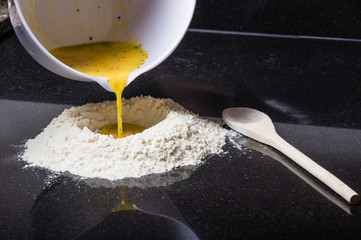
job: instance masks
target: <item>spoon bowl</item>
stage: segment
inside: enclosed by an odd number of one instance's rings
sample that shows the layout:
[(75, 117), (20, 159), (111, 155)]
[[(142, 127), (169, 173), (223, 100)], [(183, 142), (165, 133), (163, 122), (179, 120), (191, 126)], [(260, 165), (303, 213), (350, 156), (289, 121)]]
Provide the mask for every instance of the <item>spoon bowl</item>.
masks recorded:
[(226, 124), (231, 128), (242, 134), (260, 142), (265, 143), (268, 145), (273, 146), (275, 143), (274, 138), (277, 134), (274, 126), (271, 120), (265, 113), (249, 108), (244, 108), (238, 107), (240, 108), (229, 108), (224, 110), (222, 114), (223, 119)]
[(66, 78), (82, 81), (96, 81), (108, 91), (112, 91), (107, 79), (88, 75), (75, 70), (61, 62), (49, 53), (51, 49), (72, 45), (105, 41), (129, 41), (142, 44), (143, 49), (148, 52), (148, 59), (141, 67), (131, 73), (128, 78), (127, 85), (141, 74), (155, 67), (167, 58), (174, 50), (180, 42), (186, 32), (192, 18), (195, 7), (196, 0), (135, 0), (131, 1), (123, 0), (95, 1), (91, 0), (8, 0), (10, 17), (15, 32), (23, 46), (33, 58), (50, 71)]
[(224, 110), (222, 114), (223, 121), (231, 128), (240, 133), (255, 140), (266, 144), (273, 147), (283, 153), (315, 177), (332, 189), (350, 203), (355, 204), (359, 203), (360, 197), (357, 193), (336, 177), (312, 160), (281, 138), (277, 133), (271, 119), (266, 114), (254, 109), (248, 108), (243, 108), (229, 108)]

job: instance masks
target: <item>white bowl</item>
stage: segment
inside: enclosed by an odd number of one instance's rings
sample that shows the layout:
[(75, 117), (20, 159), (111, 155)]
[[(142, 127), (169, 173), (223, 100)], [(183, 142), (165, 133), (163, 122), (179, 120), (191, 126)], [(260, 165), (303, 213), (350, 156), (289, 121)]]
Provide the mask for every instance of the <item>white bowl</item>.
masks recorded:
[(105, 1), (87, 0), (9, 0), (9, 9), (11, 21), (17, 36), (24, 47), (33, 58), (46, 68), (57, 74), (70, 79), (84, 81), (96, 81), (106, 89), (112, 91), (110, 86), (105, 78), (90, 76), (75, 70), (62, 63), (50, 54), (49, 50), (63, 46), (102, 41), (129, 41), (141, 43), (143, 47), (148, 53), (148, 58), (144, 65), (129, 75), (128, 84), (141, 74), (157, 66), (171, 54), (180, 42), (186, 32), (192, 18), (195, 6), (197, 0), (109, 0)]

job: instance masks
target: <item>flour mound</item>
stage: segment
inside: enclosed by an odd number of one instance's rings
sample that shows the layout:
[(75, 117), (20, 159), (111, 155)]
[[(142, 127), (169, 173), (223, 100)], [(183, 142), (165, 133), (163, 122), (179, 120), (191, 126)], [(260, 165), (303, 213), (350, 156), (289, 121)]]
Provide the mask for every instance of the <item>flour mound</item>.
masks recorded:
[(197, 165), (209, 154), (221, 152), (221, 148), (225, 143), (227, 131), (218, 124), (198, 117), (170, 99), (158, 99), (149, 97), (137, 97), (127, 100), (123, 100), (123, 122), (138, 124), (148, 128), (141, 133), (115, 140), (112, 136), (103, 135), (99, 133), (99, 129), (106, 125), (117, 123), (116, 105), (114, 101), (109, 101), (93, 104), (93, 103), (67, 109), (50, 123), (37, 137), (26, 142), (26, 149), (22, 157), (31, 166), (38, 166), (50, 169), (57, 172), (67, 172), (87, 178), (94, 177), (115, 180), (131, 177), (140, 177), (148, 174), (166, 172), (181, 166)]

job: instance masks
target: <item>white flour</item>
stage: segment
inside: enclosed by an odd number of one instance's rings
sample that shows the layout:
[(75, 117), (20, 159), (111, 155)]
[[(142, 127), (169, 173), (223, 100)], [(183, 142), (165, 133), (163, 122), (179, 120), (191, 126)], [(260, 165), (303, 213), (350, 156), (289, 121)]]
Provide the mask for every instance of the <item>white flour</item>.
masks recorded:
[(97, 177), (111, 180), (122, 179), (128, 177), (138, 177), (153, 173), (167, 172), (180, 166), (200, 164), (204, 157), (212, 153), (219, 153), (224, 144), (227, 131), (218, 124), (201, 118), (185, 109), (178, 104), (169, 99), (157, 99), (150, 97), (137, 97), (127, 100), (123, 100), (123, 121), (138, 124), (148, 128), (141, 133), (119, 139), (98, 133), (98, 129), (105, 125), (117, 123), (115, 102), (106, 102), (75, 107), (66, 110), (56, 118), (34, 139), (29, 140), (26, 144), (26, 149), (22, 157), (32, 166), (39, 166), (59, 172), (67, 172), (87, 178)]

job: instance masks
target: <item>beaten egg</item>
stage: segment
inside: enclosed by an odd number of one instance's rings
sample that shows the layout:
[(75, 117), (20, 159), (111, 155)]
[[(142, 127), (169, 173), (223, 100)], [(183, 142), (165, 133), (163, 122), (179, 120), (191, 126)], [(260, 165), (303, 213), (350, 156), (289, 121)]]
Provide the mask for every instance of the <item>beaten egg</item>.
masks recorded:
[(134, 70), (142, 66), (148, 57), (148, 53), (144, 51), (141, 45), (125, 41), (114, 41), (110, 42), (100, 42), (69, 46), (54, 49), (49, 52), (62, 62), (72, 68), (83, 73), (93, 76), (102, 77), (107, 79), (112, 89), (116, 95), (118, 124), (105, 126), (99, 131), (103, 134), (112, 135), (116, 138), (120, 138), (142, 132), (145, 128), (135, 124), (122, 122), (122, 95), (123, 91), (126, 86), (129, 74)]

